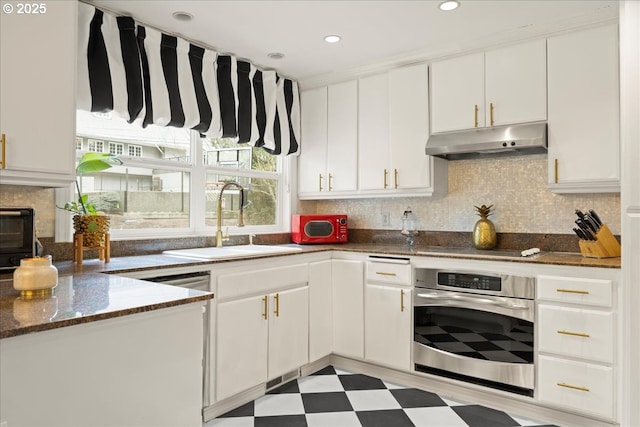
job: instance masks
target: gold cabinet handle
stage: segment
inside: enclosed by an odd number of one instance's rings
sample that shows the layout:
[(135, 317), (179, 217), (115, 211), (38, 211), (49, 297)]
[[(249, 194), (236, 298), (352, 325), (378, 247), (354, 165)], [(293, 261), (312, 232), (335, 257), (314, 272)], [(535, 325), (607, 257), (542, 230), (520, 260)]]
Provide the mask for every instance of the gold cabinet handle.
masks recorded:
[(400, 302), (400, 311), (403, 312), (404, 312), (404, 297), (405, 293), (404, 290), (401, 290), (401, 292), (400, 297), (401, 295)]
[(490, 125), (493, 126), (494, 124), (494, 107), (493, 103), (490, 103)]
[(377, 272), (376, 270), (376, 274), (378, 275), (391, 276), (395, 276), (393, 277), (397, 276), (396, 273), (384, 272)]
[(562, 293), (570, 293), (577, 294), (588, 295), (589, 293), (589, 291), (581, 290), (567, 289), (561, 288), (557, 288), (556, 291)]
[(323, 178), (322, 174), (319, 174), (319, 190), (320, 192), (323, 191), (322, 182)]
[(1, 152), (0, 169), (5, 169), (6, 167), (6, 135), (2, 132), (1, 139)]
[(558, 158), (554, 159), (554, 181), (557, 185), (558, 181), (558, 174), (559, 176), (558, 169)]
[(574, 332), (562, 330), (557, 330), (558, 335), (559, 334), (575, 336), (587, 338), (591, 337), (589, 336), (591, 335), (584, 333)]
[(386, 169), (384, 169), (384, 174), (383, 187), (385, 190), (388, 186), (388, 170)]
[(332, 189), (332, 179), (333, 177), (331, 173), (329, 173), (328, 176), (328, 190), (331, 191), (332, 191), (333, 187)]
[(398, 187), (398, 170), (396, 169), (394, 169), (394, 188), (397, 189)]
[(581, 391), (588, 392), (590, 391), (589, 388), (581, 386), (575, 386), (570, 384), (562, 383), (564, 382), (559, 382), (558, 381), (557, 386)]
[(478, 106), (479, 105), (475, 104), (474, 109), (474, 127), (478, 127)]
[(275, 303), (275, 308), (274, 312), (277, 318), (278, 316), (279, 318), (279, 295), (277, 292), (274, 297)]
[(268, 309), (268, 300), (267, 296), (262, 297), (263, 307), (264, 310), (262, 314), (263, 318), (266, 319), (268, 318), (268, 313), (267, 315)]

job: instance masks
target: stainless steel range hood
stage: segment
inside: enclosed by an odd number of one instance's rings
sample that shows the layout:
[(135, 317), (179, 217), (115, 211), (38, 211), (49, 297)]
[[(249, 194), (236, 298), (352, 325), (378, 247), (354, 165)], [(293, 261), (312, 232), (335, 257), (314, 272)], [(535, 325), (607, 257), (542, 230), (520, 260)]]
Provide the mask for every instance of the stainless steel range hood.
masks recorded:
[(425, 150), (426, 154), (452, 160), (485, 157), (510, 156), (514, 155), (547, 153), (547, 127), (545, 122), (533, 123), (467, 130), (438, 134), (430, 136), (427, 142)]

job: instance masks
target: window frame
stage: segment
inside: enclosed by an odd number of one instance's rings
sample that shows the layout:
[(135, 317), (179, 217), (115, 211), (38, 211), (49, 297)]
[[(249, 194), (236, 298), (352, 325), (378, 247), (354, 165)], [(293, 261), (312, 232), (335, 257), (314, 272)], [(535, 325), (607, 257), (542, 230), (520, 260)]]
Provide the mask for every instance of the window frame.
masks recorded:
[[(290, 232), (290, 213), (295, 200), (291, 179), (295, 174), (296, 156), (277, 156), (276, 172), (243, 170), (229, 167), (210, 166), (204, 165), (203, 146), (202, 139), (196, 131), (190, 131), (190, 162), (146, 159), (136, 156), (120, 155), (124, 167), (137, 167), (186, 172), (190, 172), (190, 182), (189, 227), (177, 228), (110, 230), (111, 240), (162, 239), (173, 237), (215, 236), (217, 227), (205, 225), (205, 191), (206, 175), (210, 173), (242, 177), (275, 179), (277, 183), (277, 197), (275, 217), (275, 224), (265, 225), (255, 225), (247, 224), (243, 227), (232, 226), (228, 227), (228, 235), (269, 234)], [(56, 214), (55, 241), (60, 242), (70, 242), (73, 238), (72, 223), (71, 219), (73, 215), (57, 208)], [(56, 206), (62, 206), (69, 200), (73, 200), (75, 196), (75, 182), (66, 187), (56, 190), (55, 199)], [(222, 231), (227, 232), (226, 225)]]

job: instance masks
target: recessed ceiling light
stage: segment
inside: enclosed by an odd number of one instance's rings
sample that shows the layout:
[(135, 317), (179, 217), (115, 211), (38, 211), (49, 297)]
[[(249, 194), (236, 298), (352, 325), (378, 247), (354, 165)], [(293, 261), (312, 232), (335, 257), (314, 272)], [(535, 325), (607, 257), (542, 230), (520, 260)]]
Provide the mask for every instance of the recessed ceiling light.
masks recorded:
[(172, 14), (172, 15), (174, 19), (181, 21), (189, 21), (193, 19), (193, 15), (187, 12), (181, 11), (177, 11)]
[(282, 59), (286, 56), (282, 53), (278, 52), (272, 52), (267, 54), (267, 56), (272, 59), (276, 59), (277, 60)]
[(341, 37), (337, 35), (328, 35), (324, 37), (325, 42), (330, 43), (336, 43), (340, 41), (341, 39)]
[(459, 7), (459, 2), (456, 0), (448, 0), (441, 2), (439, 5), (440, 10), (446, 11), (450, 11), (455, 9)]

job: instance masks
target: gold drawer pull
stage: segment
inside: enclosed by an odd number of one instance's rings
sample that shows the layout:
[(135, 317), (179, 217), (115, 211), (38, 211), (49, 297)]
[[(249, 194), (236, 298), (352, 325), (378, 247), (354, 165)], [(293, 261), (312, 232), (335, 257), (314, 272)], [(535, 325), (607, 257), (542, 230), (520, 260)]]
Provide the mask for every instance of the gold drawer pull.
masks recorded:
[(398, 189), (398, 170), (396, 169), (394, 169), (394, 188)]
[(490, 103), (490, 125), (493, 126), (494, 124), (494, 104), (492, 103)]
[(331, 191), (333, 190), (332, 184), (332, 180), (333, 176), (330, 172), (328, 175), (328, 190)]
[(392, 276), (397, 276), (396, 273), (382, 272), (376, 272), (377, 275)]
[(400, 304), (401, 312), (404, 312), (404, 297), (405, 293), (404, 290), (401, 290), (401, 295)]
[(276, 317), (279, 317), (279, 295), (277, 292), (274, 297), (275, 301), (275, 309), (274, 314), (275, 312)]
[(262, 315), (264, 319), (267, 319), (268, 313), (267, 315), (268, 307), (268, 301), (267, 296), (264, 296), (262, 299), (264, 311), (263, 311)]
[(557, 292), (566, 293), (572, 293), (577, 294), (588, 295), (589, 293), (589, 291), (579, 290), (567, 289), (560, 288), (556, 289)]
[(320, 192), (323, 191), (322, 182), (323, 178), (322, 174), (319, 174), (319, 190)]
[(576, 386), (568, 384), (562, 382), (558, 382), (557, 385), (558, 386), (581, 391), (588, 392), (590, 391), (589, 388), (581, 386)]
[(558, 181), (558, 175), (559, 177), (558, 170), (559, 166), (558, 165), (558, 158), (554, 159), (554, 181), (557, 185)]
[(384, 173), (383, 188), (386, 189), (387, 189), (388, 185), (388, 170), (386, 169), (384, 169)]
[(591, 337), (589, 336), (591, 335), (584, 333), (574, 332), (562, 330), (557, 330), (557, 333), (560, 334), (575, 336), (587, 338)]

